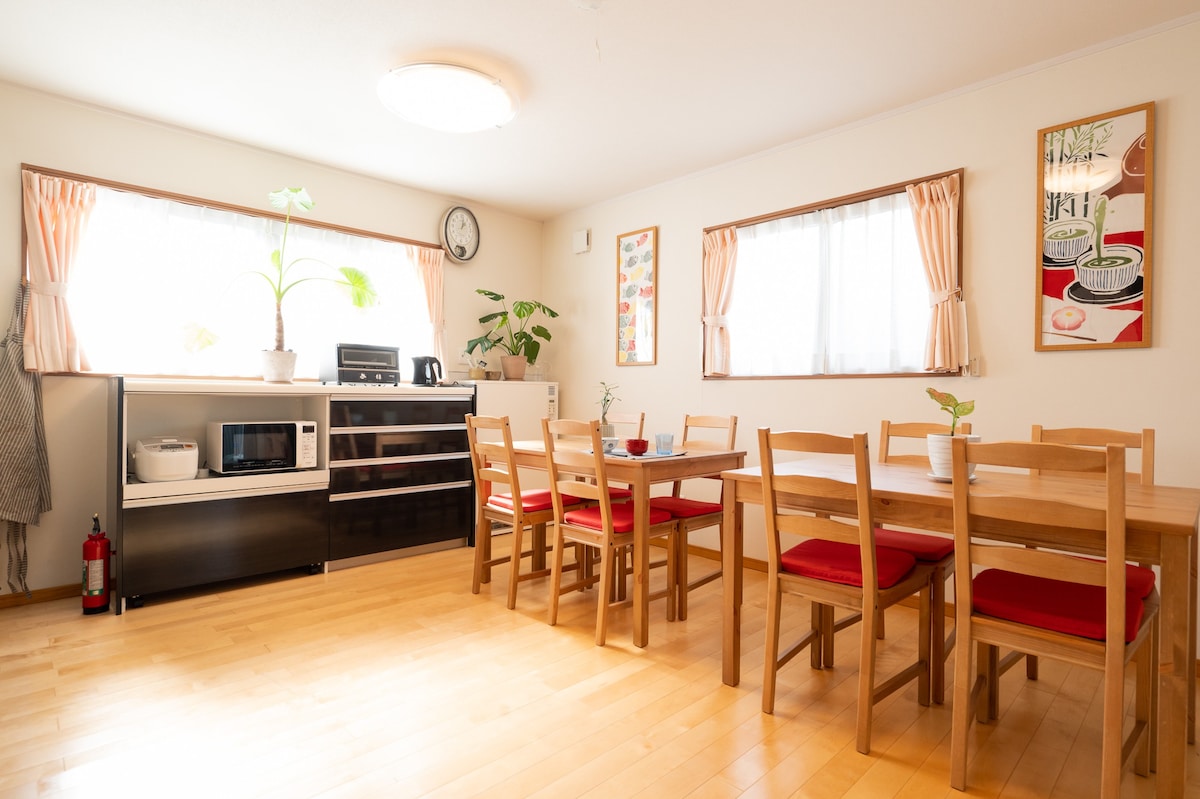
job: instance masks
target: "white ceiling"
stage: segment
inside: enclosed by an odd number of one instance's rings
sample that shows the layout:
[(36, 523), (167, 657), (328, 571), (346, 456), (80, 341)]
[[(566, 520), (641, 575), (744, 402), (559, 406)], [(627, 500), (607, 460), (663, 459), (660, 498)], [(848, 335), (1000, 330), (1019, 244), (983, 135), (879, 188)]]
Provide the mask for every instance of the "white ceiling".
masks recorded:
[[(538, 220), (1021, 71), (1199, 18), (1200, 0), (1092, 0), (1086, 3), (1057, 0), (859, 0), (741, 0), (737, 3), (704, 0), (46, 0), (0, 0), (0, 80), (466, 200), (480, 201)], [(412, 126), (384, 111), (374, 94), (377, 77), (390, 68), (414, 60), (452, 60), (493, 73), (518, 92), (522, 110), (505, 128), (472, 134), (441, 134)]]

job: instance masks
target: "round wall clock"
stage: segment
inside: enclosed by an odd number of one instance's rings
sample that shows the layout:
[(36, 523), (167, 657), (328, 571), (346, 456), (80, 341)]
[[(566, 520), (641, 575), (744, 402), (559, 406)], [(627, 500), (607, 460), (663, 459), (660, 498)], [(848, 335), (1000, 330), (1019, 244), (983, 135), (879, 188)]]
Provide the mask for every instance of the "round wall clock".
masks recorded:
[(480, 233), (476, 218), (470, 210), (461, 206), (454, 206), (447, 211), (441, 220), (440, 231), (441, 243), (448, 256), (455, 262), (465, 263), (476, 255), (480, 242)]

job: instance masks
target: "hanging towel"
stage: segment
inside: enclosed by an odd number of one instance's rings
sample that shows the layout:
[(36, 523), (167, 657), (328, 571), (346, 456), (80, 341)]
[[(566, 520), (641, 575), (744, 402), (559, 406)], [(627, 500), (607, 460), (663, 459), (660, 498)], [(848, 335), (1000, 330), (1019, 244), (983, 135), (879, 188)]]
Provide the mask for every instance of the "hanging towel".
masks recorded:
[(39, 523), (40, 514), (51, 509), (48, 455), (44, 425), (40, 374), (25, 371), (23, 349), (25, 312), (28, 299), (28, 288), (23, 282), (17, 292), (9, 328), (0, 346), (0, 520), (7, 521), (8, 583), (11, 592), (31, 593), (25, 583), (27, 564), (26, 541), (26, 525)]

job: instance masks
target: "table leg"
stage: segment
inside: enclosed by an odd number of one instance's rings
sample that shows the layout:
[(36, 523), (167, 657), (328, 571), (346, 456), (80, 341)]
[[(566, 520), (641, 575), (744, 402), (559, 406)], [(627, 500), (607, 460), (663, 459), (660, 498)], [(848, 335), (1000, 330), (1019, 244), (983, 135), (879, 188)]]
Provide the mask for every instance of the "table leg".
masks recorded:
[[(1187, 744), (1196, 744), (1196, 678), (1197, 644), (1196, 619), (1193, 614), (1188, 624), (1188, 643), (1187, 680), (1188, 692), (1187, 715)], [(1189, 610), (1194, 614), (1197, 608), (1198, 595), (1197, 588), (1198, 567), (1197, 562), (1197, 551), (1200, 547), (1197, 534), (1189, 537)]]
[(736, 501), (736, 485), (731, 479), (725, 479), (723, 487), (724, 507), (724, 517), (721, 532), (723, 611), (723, 683), (735, 687), (740, 681), (740, 661), (741, 649), (740, 632), (743, 583), (743, 504)]
[(530, 543), (532, 552), (531, 561), (531, 571), (541, 571), (547, 568), (546, 554), (547, 550), (547, 526), (544, 522), (531, 525)]
[(1184, 795), (1186, 763), (1185, 754), (1188, 731), (1189, 701), (1195, 688), (1187, 685), (1196, 663), (1192, 649), (1195, 634), (1193, 617), (1187, 605), (1194, 590), (1191, 583), (1194, 537), (1163, 536), (1161, 590), (1161, 628), (1159, 700), (1159, 724), (1157, 770), (1157, 796), (1162, 797), (1179, 797)]
[(649, 514), (649, 485), (639, 471), (638, 480), (630, 487), (633, 491), (635, 512), (633, 566), (633, 604), (634, 624), (633, 637), (635, 646), (646, 647), (648, 643), (649, 613), (648, 600), (649, 593), (648, 542)]

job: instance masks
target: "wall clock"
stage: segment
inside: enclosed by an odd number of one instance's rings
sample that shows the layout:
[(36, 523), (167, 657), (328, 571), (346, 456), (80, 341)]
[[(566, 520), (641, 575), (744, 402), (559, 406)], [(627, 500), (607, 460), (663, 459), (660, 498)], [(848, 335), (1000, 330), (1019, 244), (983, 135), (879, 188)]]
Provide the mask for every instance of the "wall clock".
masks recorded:
[(479, 227), (475, 217), (469, 209), (461, 206), (454, 206), (447, 211), (441, 220), (440, 231), (441, 243), (448, 256), (455, 262), (465, 263), (476, 255), (480, 242)]

